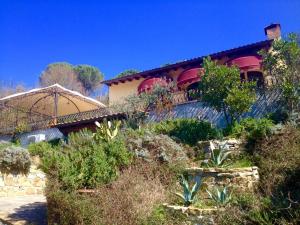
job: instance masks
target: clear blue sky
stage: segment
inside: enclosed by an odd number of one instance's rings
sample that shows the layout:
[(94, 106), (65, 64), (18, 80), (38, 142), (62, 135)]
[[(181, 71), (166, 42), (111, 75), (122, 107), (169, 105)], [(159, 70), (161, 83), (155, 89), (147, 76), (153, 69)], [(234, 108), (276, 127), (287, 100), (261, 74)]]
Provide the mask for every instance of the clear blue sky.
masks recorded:
[(105, 79), (109, 79), (125, 69), (132, 68), (143, 70), (154, 68), (163, 64), (191, 58), (231, 48), (265, 39), (263, 28), (273, 22), (279, 22), (282, 26), (283, 33), (300, 32), (300, 0), (267, 1), (261, 0), (218, 1), (214, 0), (175, 0), (127, 1), (51, 0), (38, 1), (30, 0), (0, 0), (0, 81), (22, 83), (30, 88), (38, 83), (38, 76), (49, 63), (64, 61), (74, 64), (89, 64), (97, 67), (105, 74)]

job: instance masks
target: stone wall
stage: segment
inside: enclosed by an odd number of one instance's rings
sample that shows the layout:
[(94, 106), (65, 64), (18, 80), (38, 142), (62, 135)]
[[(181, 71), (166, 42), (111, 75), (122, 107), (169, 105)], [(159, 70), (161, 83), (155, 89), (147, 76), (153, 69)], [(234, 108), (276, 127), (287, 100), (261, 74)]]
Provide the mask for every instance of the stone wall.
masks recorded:
[(236, 187), (242, 190), (252, 190), (254, 186), (254, 185), (259, 179), (258, 168), (256, 167), (234, 168), (204, 168), (192, 167), (194, 168), (189, 168), (186, 170), (189, 174), (194, 175), (198, 175), (205, 179), (204, 180), (203, 182), (208, 185), (209, 188), (213, 188), (215, 185), (224, 186), (229, 186)]
[(30, 171), (27, 175), (19, 174), (4, 174), (0, 173), (0, 197), (9, 196), (21, 196), (26, 195), (43, 194), (46, 178), (45, 174), (37, 168), (35, 164), (31, 165)]
[(218, 212), (223, 210), (224, 209), (216, 208), (208, 208), (204, 209), (196, 208), (191, 206), (187, 207), (174, 205), (164, 204), (163, 206), (168, 210), (172, 212), (178, 213), (182, 215), (182, 216), (186, 218), (186, 221), (192, 222), (193, 225), (195, 224), (196, 225), (200, 224), (211, 225), (215, 224), (213, 218), (213, 216), (217, 214)]

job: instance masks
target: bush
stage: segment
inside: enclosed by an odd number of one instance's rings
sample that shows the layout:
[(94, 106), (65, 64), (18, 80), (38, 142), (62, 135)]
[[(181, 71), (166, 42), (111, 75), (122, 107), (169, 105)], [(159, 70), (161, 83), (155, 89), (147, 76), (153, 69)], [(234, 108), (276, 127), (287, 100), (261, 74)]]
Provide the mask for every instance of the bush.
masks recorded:
[(37, 143), (32, 143), (28, 146), (28, 150), (31, 156), (37, 156), (42, 157), (47, 154), (47, 152), (51, 151), (52, 149), (53, 151), (52, 145), (47, 142), (41, 142)]
[(49, 224), (81, 224), (88, 225), (92, 224), (103, 225), (109, 224), (120, 225), (138, 225), (143, 224), (147, 225), (172, 224), (182, 224), (180, 223), (172, 223), (171, 217), (160, 207), (161, 203), (167, 202), (166, 198), (168, 197), (169, 188), (173, 188), (176, 181), (175, 173), (170, 167), (154, 162), (148, 163), (137, 159), (129, 166), (121, 171), (121, 176), (116, 180), (107, 185), (103, 185), (98, 187), (93, 194), (80, 194), (61, 190), (60, 182), (52, 178), (47, 185), (46, 193), (48, 205), (48, 212)]
[(166, 162), (170, 164), (177, 162), (187, 162), (188, 158), (185, 152), (185, 148), (179, 144), (174, 141), (173, 139), (166, 135), (161, 134), (157, 134), (150, 132), (147, 130), (130, 130), (126, 132), (126, 144), (129, 150), (135, 153), (135, 155), (147, 161), (153, 161)]
[(273, 125), (274, 125), (272, 120), (264, 118), (260, 119), (251, 118), (247, 118), (242, 120), (238, 123), (237, 122), (232, 126), (227, 127), (224, 131), (225, 135), (233, 136), (235, 137), (239, 137), (244, 136), (250, 140), (254, 140), (261, 139), (266, 136), (271, 134), (271, 129)]
[(185, 224), (184, 222), (186, 219), (186, 217), (181, 214), (180, 214), (173, 212), (167, 211), (163, 206), (159, 205), (160, 206), (155, 207), (149, 216), (140, 223), (142, 225), (171, 225), (169, 224), (176, 225), (180, 225)]
[(20, 173), (27, 174), (29, 171), (31, 163), (30, 158), (29, 152), (25, 149), (17, 146), (10, 145), (10, 146), (5, 147), (0, 150), (0, 171), (3, 173)]
[(218, 137), (218, 133), (217, 129), (212, 127), (212, 126), (209, 122), (201, 121), (200, 121), (196, 119), (176, 119), (174, 120), (170, 120), (162, 121), (159, 123), (152, 124), (152, 128), (156, 132), (161, 134), (165, 134), (180, 140), (182, 142), (186, 144), (192, 145), (196, 145), (198, 141), (213, 139)]
[(47, 210), (48, 224), (52, 224), (69, 225), (69, 224), (76, 225), (99, 225), (103, 224), (99, 215), (101, 215), (101, 209), (95, 201), (93, 197), (78, 194), (73, 192), (70, 193), (63, 191), (53, 187), (52, 186), (51, 191), (47, 191)]
[(275, 124), (282, 123), (286, 123), (288, 121), (289, 117), (288, 111), (283, 109), (279, 109), (274, 112), (268, 115), (268, 118), (272, 120)]
[(100, 140), (96, 141), (88, 131), (82, 131), (75, 134), (71, 134), (68, 139), (68, 143), (63, 144), (61, 148), (56, 151), (47, 151), (43, 158), (41, 167), (48, 176), (57, 176), (63, 190), (74, 190), (82, 188), (95, 188), (99, 185), (108, 183), (116, 178), (118, 174), (118, 170), (124, 166), (128, 165), (131, 162), (132, 156), (127, 150), (123, 140), (119, 138), (116, 138), (108, 142)]
[(219, 218), (220, 224), (276, 224), (280, 225), (287, 224), (293, 225), (300, 224), (300, 151), (300, 131), (295, 128), (286, 126), (282, 132), (257, 140), (256, 144), (252, 146), (251, 151), (255, 160), (255, 164), (260, 168), (260, 178), (257, 191), (249, 196), (245, 193), (237, 198), (233, 207), (229, 209)]

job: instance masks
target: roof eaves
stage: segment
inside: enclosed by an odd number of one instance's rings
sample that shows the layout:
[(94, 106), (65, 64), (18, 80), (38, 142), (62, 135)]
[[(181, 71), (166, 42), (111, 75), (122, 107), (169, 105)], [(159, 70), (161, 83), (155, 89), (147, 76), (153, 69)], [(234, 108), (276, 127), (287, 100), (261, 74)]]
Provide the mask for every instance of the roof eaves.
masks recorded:
[(272, 42), (274, 40), (265, 40), (263, 41), (257, 42), (250, 44), (241, 46), (227, 50), (226, 50), (211, 54), (202, 56), (179, 62), (165, 66), (143, 71), (135, 74), (128, 75), (123, 77), (115, 78), (108, 80), (102, 81), (103, 84), (105, 84), (109, 85), (115, 83), (124, 82), (131, 79), (132, 80), (141, 77), (145, 78), (152, 75), (153, 73), (160, 72), (167, 70), (173, 69), (177, 67), (183, 66), (186, 64), (188, 64), (199, 61), (202, 61), (202, 59), (208, 56), (212, 58), (217, 58), (221, 56), (223, 56), (227, 54), (232, 54), (239, 51), (251, 48), (260, 47), (266, 46)]

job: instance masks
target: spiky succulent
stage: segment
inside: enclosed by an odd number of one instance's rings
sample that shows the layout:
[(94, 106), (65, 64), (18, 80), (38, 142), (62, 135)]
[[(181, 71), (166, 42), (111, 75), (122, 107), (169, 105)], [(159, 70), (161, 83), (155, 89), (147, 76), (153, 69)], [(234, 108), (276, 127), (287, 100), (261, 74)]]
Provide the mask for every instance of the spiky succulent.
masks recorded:
[(183, 176), (181, 176), (179, 182), (183, 189), (183, 194), (179, 193), (174, 193), (183, 200), (185, 206), (190, 206), (194, 201), (195, 197), (201, 186), (201, 177), (199, 176), (195, 176), (193, 179), (195, 183), (192, 188), (193, 189), (190, 189), (189, 180), (187, 179)]
[(215, 188), (215, 191), (211, 192), (207, 190), (206, 190), (209, 196), (217, 205), (222, 206), (223, 206), (230, 202), (231, 198), (231, 193), (229, 193), (226, 186), (222, 189), (224, 190), (220, 190), (217, 188)]
[(109, 141), (113, 139), (117, 136), (119, 130), (120, 124), (121, 126), (121, 121), (112, 121), (114, 122), (108, 121), (104, 121), (101, 123), (100, 123), (96, 121), (95, 124), (98, 127), (96, 135), (96, 138), (102, 139), (106, 141)]
[(227, 166), (229, 165), (224, 165), (225, 160), (227, 159), (231, 152), (222, 147), (221, 147), (218, 149), (211, 150), (211, 157), (209, 161), (209, 165), (211, 166), (220, 167)]

